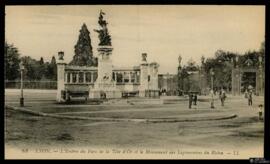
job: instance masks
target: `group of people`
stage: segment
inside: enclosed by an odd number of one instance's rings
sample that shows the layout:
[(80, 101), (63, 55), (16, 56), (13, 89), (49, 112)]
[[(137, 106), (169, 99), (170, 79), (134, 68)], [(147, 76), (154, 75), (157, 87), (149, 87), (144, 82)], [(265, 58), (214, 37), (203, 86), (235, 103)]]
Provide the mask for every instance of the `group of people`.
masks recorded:
[(197, 103), (197, 94), (195, 93), (191, 93), (190, 91), (189, 96), (189, 108), (190, 110), (192, 106), (192, 102), (194, 106), (195, 105), (196, 107)]
[[(189, 109), (193, 108), (192, 107), (192, 105), (197, 105), (197, 100), (198, 98), (196, 93), (189, 92)], [(225, 90), (222, 88), (221, 88), (218, 93), (219, 93), (219, 98), (221, 102), (221, 106), (224, 106), (225, 101), (227, 97), (226, 94)], [(248, 100), (248, 105), (251, 106), (252, 106), (253, 100), (252, 102), (252, 97), (253, 95), (252, 90), (247, 91), (246, 89), (245, 94), (245, 98), (249, 99)], [(263, 118), (263, 106), (261, 103), (258, 107), (259, 119), (262, 120)], [(214, 108), (214, 97), (217, 92), (213, 93), (215, 92), (212, 90), (210, 92), (210, 96), (212, 96), (211, 99), (211, 108)]]
[[(196, 106), (197, 104), (197, 94), (195, 93), (190, 92), (189, 95), (189, 109), (193, 108), (192, 107), (192, 104)], [(226, 91), (225, 93), (224, 89), (221, 89), (219, 93), (219, 97), (221, 101), (221, 105), (224, 106), (224, 104), (226, 97)], [(214, 95), (213, 91), (210, 92), (212, 97), (211, 102), (211, 108), (215, 108), (213, 107), (214, 101), (213, 103)]]
[[(245, 97), (248, 101), (248, 106), (252, 106), (253, 102), (253, 94), (252, 89), (248, 89), (250, 90), (245, 90)], [(258, 106), (259, 120), (263, 120), (263, 106), (264, 105), (260, 104)]]
[[(195, 93), (190, 92), (189, 95), (189, 109), (192, 107), (192, 102), (193, 104), (193, 105), (197, 105), (197, 94)], [(225, 101), (227, 97), (226, 94), (225, 90), (222, 87), (219, 91), (219, 98), (221, 102), (221, 106), (224, 106)], [(248, 105), (251, 106), (252, 106), (252, 90), (248, 91), (246, 90), (245, 94), (245, 98), (249, 99), (248, 100)], [(211, 108), (214, 108), (214, 98), (215, 94), (213, 90), (211, 90), (210, 93), (211, 99), (212, 97), (211, 102)]]

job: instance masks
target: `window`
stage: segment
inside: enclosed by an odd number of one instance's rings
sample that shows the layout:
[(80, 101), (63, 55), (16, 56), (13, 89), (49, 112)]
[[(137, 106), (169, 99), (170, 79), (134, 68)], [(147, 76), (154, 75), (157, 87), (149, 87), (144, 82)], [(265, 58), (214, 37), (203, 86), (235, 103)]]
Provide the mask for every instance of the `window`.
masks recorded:
[(84, 73), (83, 72), (79, 72), (79, 83), (83, 83), (84, 81)]
[(76, 83), (77, 79), (77, 75), (78, 74), (74, 73), (72, 75), (72, 83)]
[(129, 82), (129, 74), (126, 72), (124, 72), (124, 82), (127, 83)]
[(135, 78), (136, 74), (134, 72), (130, 72), (131, 76), (131, 82), (134, 83), (135, 82)]
[(116, 77), (117, 83), (122, 83), (123, 82), (122, 79), (122, 74), (120, 73), (116, 73), (116, 76), (117, 78)]
[(91, 72), (87, 72), (86, 75), (86, 82), (91, 82)]

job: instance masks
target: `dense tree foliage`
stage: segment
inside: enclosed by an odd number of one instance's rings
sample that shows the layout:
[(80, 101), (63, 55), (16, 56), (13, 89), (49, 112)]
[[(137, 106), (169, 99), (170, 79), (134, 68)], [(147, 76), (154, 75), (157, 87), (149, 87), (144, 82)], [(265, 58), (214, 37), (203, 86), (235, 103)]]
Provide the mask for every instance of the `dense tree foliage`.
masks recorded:
[(72, 61), (71, 60), (70, 65), (87, 66), (97, 66), (97, 58), (93, 57), (92, 46), (91, 44), (90, 33), (88, 30), (86, 25), (84, 24), (83, 24), (79, 35), (78, 40), (75, 46), (75, 54)]
[[(252, 68), (257, 68), (259, 63), (259, 56), (263, 57), (262, 58), (262, 63), (264, 66), (264, 44), (263, 42), (259, 51), (248, 51), (243, 54), (239, 54), (230, 52), (228, 52), (221, 50), (216, 51), (215, 56), (214, 58), (208, 58), (205, 63), (205, 66), (207, 74), (208, 83), (210, 83), (211, 76), (210, 74), (210, 70), (212, 67), (214, 74), (214, 88), (218, 89), (222, 87), (229, 90), (231, 89), (232, 74), (232, 68), (235, 67), (236, 63), (236, 57), (237, 55), (238, 59), (237, 65), (241, 68), (251, 67)], [(255, 83), (254, 79), (247, 75), (243, 75), (242, 80), (243, 83), (248, 82), (246, 83), (251, 83), (252, 79)]]
[(9, 45), (6, 41), (5, 46), (5, 80), (19, 80), (20, 78), (20, 69), (19, 65), (21, 61), (25, 67), (24, 72), (24, 79), (27, 80), (31, 81), (36, 80), (42, 80), (55, 81), (57, 78), (57, 68), (56, 61), (54, 56), (52, 57), (51, 62), (44, 62), (44, 60), (42, 56), (39, 60), (34, 59), (29, 56), (24, 56), (20, 58), (20, 55), (17, 48), (10, 44)]
[[(231, 91), (232, 75), (232, 70), (236, 65), (236, 57), (238, 57), (237, 65), (241, 68), (258, 68), (259, 61), (259, 57), (262, 57), (262, 64), (264, 68), (265, 59), (265, 43), (264, 41), (258, 51), (248, 51), (243, 54), (239, 54), (232, 52), (221, 50), (217, 50), (213, 58), (207, 58), (204, 63), (204, 67), (207, 77), (208, 84), (210, 88), (211, 82), (211, 77), (210, 70), (212, 69), (214, 73), (213, 77), (214, 81), (214, 89), (218, 89), (223, 88)], [(178, 73), (178, 81), (179, 81), (178, 85), (179, 89), (187, 91), (191, 89), (192, 90), (197, 90), (195, 85), (196, 81), (192, 81), (191, 77), (193, 76), (192, 73), (200, 70), (198, 65), (193, 61), (189, 60), (186, 66), (183, 66)], [(244, 87), (252, 83), (255, 84), (256, 78), (252, 73), (244, 73), (241, 80)]]
[(20, 55), (17, 48), (12, 45), (13, 44), (7, 44), (9, 43), (5, 42), (5, 50), (4, 59), (5, 75), (5, 79), (8, 80), (14, 80), (18, 78), (20, 73), (19, 71)]
[(42, 63), (43, 59), (38, 61), (34, 59), (33, 59), (29, 56), (25, 56), (20, 59), (23, 61), (25, 68), (25, 79), (28, 80), (44, 80), (42, 81), (51, 80), (56, 80), (57, 76), (57, 68), (54, 55), (52, 58), (52, 61), (50, 62), (43, 62)]

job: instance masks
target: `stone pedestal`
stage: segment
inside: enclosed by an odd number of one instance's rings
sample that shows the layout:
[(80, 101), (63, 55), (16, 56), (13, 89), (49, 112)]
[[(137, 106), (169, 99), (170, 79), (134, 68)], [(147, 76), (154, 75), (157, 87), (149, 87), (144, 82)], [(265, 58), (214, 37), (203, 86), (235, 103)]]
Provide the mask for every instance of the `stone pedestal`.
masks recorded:
[(241, 84), (239, 83), (241, 83), (240, 79), (241, 81), (241, 76), (240, 71), (237, 67), (236, 69), (233, 69), (232, 72), (232, 93), (235, 97), (235, 95), (240, 95), (241, 93)]
[(65, 100), (64, 94), (63, 94), (65, 90), (65, 80), (64, 82), (65, 77), (64, 76), (65, 72), (65, 68), (66, 64), (63, 58), (64, 54), (64, 52), (59, 52), (58, 54), (59, 58), (57, 62), (57, 99), (56, 97), (57, 102), (64, 102)]
[(147, 55), (148, 54), (144, 53), (142, 55), (142, 62), (140, 66), (140, 80), (139, 93), (139, 97), (157, 97), (154, 95), (150, 93), (156, 92), (159, 93), (158, 84), (158, 64), (154, 62), (149, 64), (148, 64), (146, 59)]
[(111, 57), (113, 48), (110, 46), (99, 46), (97, 50), (98, 50), (99, 55), (98, 62), (98, 77), (94, 85), (94, 88), (90, 90), (89, 97), (92, 98), (120, 98), (122, 95), (120, 91), (116, 88), (116, 84), (114, 80), (112, 78), (112, 69), (113, 67)]
[(262, 69), (261, 67), (257, 70), (256, 75), (256, 91), (258, 95), (259, 96), (263, 96), (264, 94), (264, 74)]

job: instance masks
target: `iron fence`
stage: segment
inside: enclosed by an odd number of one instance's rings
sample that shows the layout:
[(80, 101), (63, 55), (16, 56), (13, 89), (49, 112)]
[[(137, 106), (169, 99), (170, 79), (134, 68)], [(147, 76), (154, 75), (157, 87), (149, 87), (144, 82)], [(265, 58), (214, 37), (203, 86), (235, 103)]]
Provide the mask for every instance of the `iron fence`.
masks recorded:
[[(23, 88), (28, 89), (57, 89), (57, 81), (23, 81)], [(8, 89), (19, 89), (21, 85), (21, 82), (16, 80), (12, 81), (8, 80), (5, 80), (5, 88)]]

